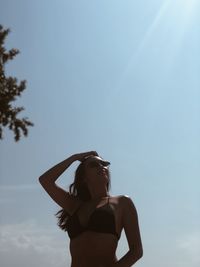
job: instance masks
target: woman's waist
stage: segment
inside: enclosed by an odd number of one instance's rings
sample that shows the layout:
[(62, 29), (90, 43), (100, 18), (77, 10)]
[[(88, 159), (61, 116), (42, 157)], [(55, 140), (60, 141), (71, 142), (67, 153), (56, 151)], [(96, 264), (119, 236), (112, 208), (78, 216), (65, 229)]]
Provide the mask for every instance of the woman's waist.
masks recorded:
[(90, 256), (92, 254), (91, 253), (96, 256), (101, 255), (99, 256), (104, 256), (114, 257), (115, 255), (116, 250), (118, 242), (117, 238), (114, 235), (110, 234), (106, 234), (91, 232), (85, 232), (75, 238), (71, 239), (70, 244), (70, 249), (71, 255), (87, 257), (89, 253)]
[(86, 255), (83, 257), (78, 257), (73, 256), (72, 258), (72, 262), (71, 267), (101, 267), (112, 266), (116, 261), (117, 263), (117, 258), (116, 256), (112, 257), (109, 255), (110, 256), (105, 256), (103, 257), (99, 255), (100, 256), (96, 256), (91, 253), (91, 254), (86, 257)]

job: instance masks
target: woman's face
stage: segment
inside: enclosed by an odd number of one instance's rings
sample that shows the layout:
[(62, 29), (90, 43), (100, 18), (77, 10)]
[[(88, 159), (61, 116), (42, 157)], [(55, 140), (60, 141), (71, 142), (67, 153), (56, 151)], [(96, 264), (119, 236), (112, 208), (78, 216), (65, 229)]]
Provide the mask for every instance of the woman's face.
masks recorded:
[(99, 182), (105, 183), (107, 186), (109, 179), (109, 167), (107, 167), (111, 164), (107, 161), (105, 161), (101, 158), (97, 156), (94, 156), (87, 159), (84, 164), (85, 166), (85, 177), (86, 183), (95, 184), (99, 184)]

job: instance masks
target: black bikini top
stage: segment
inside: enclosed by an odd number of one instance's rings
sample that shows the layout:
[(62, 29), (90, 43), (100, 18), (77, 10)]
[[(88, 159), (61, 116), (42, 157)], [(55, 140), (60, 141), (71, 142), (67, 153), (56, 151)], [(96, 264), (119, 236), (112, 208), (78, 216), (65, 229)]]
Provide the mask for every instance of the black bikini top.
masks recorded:
[(116, 230), (116, 226), (114, 212), (113, 208), (110, 204), (109, 202), (109, 198), (108, 197), (108, 202), (104, 205), (98, 208), (96, 208), (90, 216), (87, 226), (82, 226), (79, 220), (79, 218), (77, 214), (77, 211), (80, 207), (73, 213), (73, 215), (68, 218), (67, 223), (67, 228), (68, 236), (72, 239), (87, 231), (92, 231), (100, 233), (109, 233), (115, 235), (119, 240), (119, 236)]

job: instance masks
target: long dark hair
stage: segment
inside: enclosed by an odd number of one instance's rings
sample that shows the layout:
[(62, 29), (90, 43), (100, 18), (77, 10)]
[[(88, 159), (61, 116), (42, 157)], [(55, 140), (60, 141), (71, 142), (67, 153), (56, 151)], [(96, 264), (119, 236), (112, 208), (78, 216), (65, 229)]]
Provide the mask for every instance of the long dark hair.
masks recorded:
[[(69, 187), (69, 193), (72, 195), (85, 202), (90, 200), (91, 198), (91, 196), (88, 188), (84, 178), (85, 174), (85, 168), (84, 164), (85, 160), (80, 163), (75, 172), (75, 176), (74, 181)], [(57, 217), (58, 221), (57, 225), (62, 229), (62, 230), (67, 231), (67, 221), (70, 216), (70, 215), (65, 209), (61, 209), (54, 215)], [(107, 189), (109, 192), (110, 188), (110, 173), (108, 170), (108, 178)]]

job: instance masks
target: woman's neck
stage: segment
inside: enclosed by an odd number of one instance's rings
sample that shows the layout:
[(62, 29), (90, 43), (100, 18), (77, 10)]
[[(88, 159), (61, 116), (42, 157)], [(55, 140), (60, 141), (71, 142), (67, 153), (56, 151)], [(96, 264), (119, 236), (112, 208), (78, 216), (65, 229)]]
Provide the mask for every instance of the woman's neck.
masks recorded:
[(109, 193), (107, 189), (107, 186), (106, 185), (101, 187), (100, 186), (98, 187), (90, 187), (89, 185), (89, 189), (92, 201), (93, 200), (99, 200), (105, 198), (107, 198), (109, 195)]

